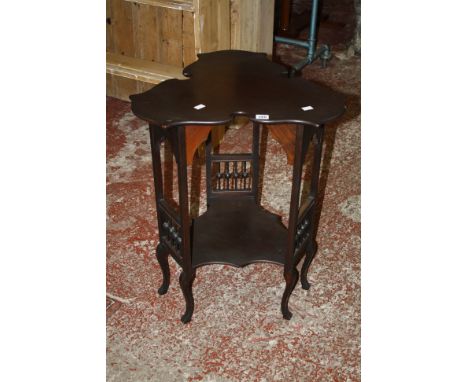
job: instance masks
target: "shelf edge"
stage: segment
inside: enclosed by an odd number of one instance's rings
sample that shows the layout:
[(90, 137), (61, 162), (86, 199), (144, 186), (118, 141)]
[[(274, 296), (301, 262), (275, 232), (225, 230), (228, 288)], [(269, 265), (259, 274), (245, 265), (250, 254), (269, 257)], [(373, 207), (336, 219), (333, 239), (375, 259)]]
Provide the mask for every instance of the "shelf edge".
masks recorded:
[(184, 11), (189, 11), (193, 12), (194, 8), (193, 1), (174, 1), (154, 0), (123, 0), (128, 2), (141, 4), (172, 9)]

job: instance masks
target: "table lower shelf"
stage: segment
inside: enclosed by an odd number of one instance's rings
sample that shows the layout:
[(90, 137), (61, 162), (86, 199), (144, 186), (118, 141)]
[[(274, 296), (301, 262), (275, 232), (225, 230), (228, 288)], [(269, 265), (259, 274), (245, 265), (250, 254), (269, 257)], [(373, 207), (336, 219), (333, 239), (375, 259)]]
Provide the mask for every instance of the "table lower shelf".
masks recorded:
[(274, 214), (257, 205), (254, 200), (245, 198), (246, 199), (226, 199), (214, 201), (203, 215), (194, 220), (193, 233), (192, 264), (194, 268), (209, 264), (228, 264), (238, 267), (242, 267), (255, 262), (266, 262), (284, 265), (287, 245), (287, 229), (281, 222), (280, 216)]

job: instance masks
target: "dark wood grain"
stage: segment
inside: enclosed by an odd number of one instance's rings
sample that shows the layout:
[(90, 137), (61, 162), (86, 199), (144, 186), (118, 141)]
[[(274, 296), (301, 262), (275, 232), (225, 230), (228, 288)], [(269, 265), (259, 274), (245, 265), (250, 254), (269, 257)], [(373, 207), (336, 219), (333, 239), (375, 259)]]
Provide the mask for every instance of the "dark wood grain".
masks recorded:
[(208, 136), (211, 131), (211, 126), (186, 126), (186, 149), (187, 155), (186, 157), (188, 166), (192, 164), (194, 154), (199, 145), (206, 140)]
[[(185, 68), (183, 74), (190, 78), (186, 80), (170, 79), (143, 93), (130, 96), (133, 112), (142, 119), (164, 128), (179, 125), (212, 125), (227, 124), (237, 115), (242, 115), (260, 123), (292, 123), (312, 125), (320, 125), (341, 115), (345, 109), (343, 96), (327, 88), (298, 77), (290, 78), (286, 76), (286, 68), (268, 60), (266, 54), (229, 50), (198, 55), (198, 61)], [(268, 115), (269, 120), (257, 119), (257, 114)], [(200, 104), (205, 104), (205, 108), (198, 110), (193, 108)], [(313, 110), (303, 111), (301, 107), (312, 106)]]
[[(167, 258), (169, 254), (183, 268), (179, 280), (186, 304), (181, 320), (186, 324), (191, 320), (194, 309), (192, 287), (198, 267), (216, 263), (242, 267), (252, 263), (265, 262), (282, 265), (286, 285), (281, 302), (281, 311), (285, 319), (291, 319), (292, 314), (288, 307), (289, 299), (299, 279), (298, 264), (305, 257), (300, 276), (302, 287), (308, 290), (307, 272), (317, 250), (315, 236), (319, 218), (316, 201), (325, 122), (338, 117), (344, 110), (343, 97), (335, 92), (299, 78), (283, 77), (284, 68), (267, 60), (266, 55), (241, 51), (222, 51), (198, 56), (200, 60), (184, 69), (184, 73), (191, 78), (187, 80), (169, 80), (144, 93), (132, 96), (132, 109), (137, 116), (149, 122), (160, 242), (157, 249), (157, 258), (163, 272), (163, 281), (158, 293), (163, 294), (168, 290), (170, 278)], [(260, 203), (260, 129), (269, 130), (287, 152), (288, 162), (293, 164), (293, 174), (288, 228), (283, 225), (280, 217), (264, 209)], [(252, 138), (252, 151), (244, 153), (217, 153), (212, 147), (220, 140), (213, 135), (214, 126), (228, 123), (237, 114), (244, 114), (253, 121)], [(189, 213), (189, 202), (187, 168), (196, 147), (206, 140), (206, 166), (207, 212), (192, 220)], [(177, 165), (178, 191), (178, 208), (174, 209), (165, 198), (162, 181), (161, 145), (163, 141), (170, 143)], [(305, 204), (299, 209), (302, 169), (310, 142), (314, 148), (311, 182)], [(269, 119), (260, 119), (255, 114), (267, 114)], [(194, 110), (197, 104), (205, 104), (205, 108)], [(302, 111), (303, 106), (313, 106), (312, 110)]]
[(287, 241), (287, 229), (282, 225), (280, 216), (271, 213), (255, 203), (254, 198), (231, 198), (223, 200), (213, 200), (207, 212), (194, 220), (194, 227), (192, 259), (192, 266), (197, 267), (209, 264), (228, 264), (238, 267), (242, 267), (255, 262), (266, 262), (284, 265)]
[(162, 295), (166, 294), (170, 284), (170, 270), (168, 262), (169, 251), (165, 247), (163, 243), (159, 243), (156, 249), (156, 256), (162, 270), (163, 274), (163, 280), (161, 285), (158, 290), (158, 294)]
[(279, 142), (286, 153), (287, 157), (288, 164), (292, 165), (294, 162), (295, 138), (296, 130), (296, 125), (291, 125), (279, 124), (277, 125), (267, 125), (274, 139)]

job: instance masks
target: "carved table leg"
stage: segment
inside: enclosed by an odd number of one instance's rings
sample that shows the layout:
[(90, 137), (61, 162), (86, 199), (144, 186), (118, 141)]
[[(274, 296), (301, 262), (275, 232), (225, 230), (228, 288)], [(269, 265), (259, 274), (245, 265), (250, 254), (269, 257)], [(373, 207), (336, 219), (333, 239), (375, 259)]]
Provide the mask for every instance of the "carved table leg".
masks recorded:
[(304, 139), (304, 126), (300, 125), (296, 126), (295, 139), (294, 160), (293, 169), (293, 175), (290, 207), (288, 229), (288, 234), (287, 251), (284, 268), (284, 276), (286, 281), (286, 285), (281, 304), (281, 309), (284, 319), (291, 320), (292, 314), (288, 307), (289, 298), (297, 283), (299, 278), (299, 273), (296, 268), (295, 257), (295, 248), (299, 210), (301, 178), (304, 155), (308, 144), (307, 139), (310, 130), (306, 130), (306, 139)]
[(194, 309), (194, 300), (192, 291), (192, 287), (196, 272), (194, 270), (190, 273), (186, 273), (184, 270), (180, 275), (179, 280), (180, 284), (186, 303), (186, 312), (182, 315), (181, 320), (184, 323), (188, 323), (191, 319)]
[(158, 243), (156, 250), (156, 257), (161, 268), (163, 276), (163, 280), (161, 285), (158, 290), (158, 294), (163, 295), (167, 293), (170, 282), (170, 270), (168, 260), (169, 252), (162, 243)]
[(310, 289), (310, 284), (307, 278), (308, 271), (312, 261), (317, 251), (318, 246), (315, 240), (312, 241), (307, 245), (306, 256), (303, 265), (301, 269), (301, 280), (302, 288), (306, 290)]
[[(158, 220), (158, 227), (160, 233), (163, 226), (163, 222), (161, 217), (162, 213), (160, 204), (164, 197), (162, 179), (162, 171), (160, 155), (161, 144), (163, 135), (159, 127), (150, 124), (150, 139), (152, 155), (153, 175), (156, 197), (156, 204)], [(158, 294), (162, 295), (166, 294), (170, 283), (170, 271), (168, 262), (169, 250), (166, 246), (159, 242), (156, 249), (156, 257), (161, 268), (163, 276), (162, 284), (158, 290)]]
[(182, 272), (180, 276), (179, 281), (186, 303), (186, 309), (180, 320), (184, 323), (188, 323), (191, 319), (194, 308), (194, 301), (192, 291), (192, 287), (196, 272), (192, 267), (191, 244), (191, 223), (189, 211), (189, 202), (187, 176), (186, 138), (186, 126), (178, 126), (176, 130), (172, 130), (173, 147), (176, 147), (176, 156), (178, 176), (179, 199), (179, 203), (181, 227), (181, 239), (180, 249), (182, 260)]
[[(314, 210), (312, 216), (312, 223), (309, 229), (311, 237), (308, 244), (307, 243), (306, 256), (301, 271), (301, 280), (302, 288), (306, 290), (310, 289), (310, 284), (307, 279), (307, 276), (310, 265), (318, 249), (318, 245), (315, 239), (316, 235), (316, 230), (318, 226), (318, 221), (321, 215), (316, 211), (317, 207), (317, 200), (314, 205)], [(311, 197), (315, 200), (317, 199), (320, 171), (321, 158), (322, 152), (324, 128), (323, 125), (317, 128), (313, 136), (314, 153), (312, 169), (312, 175), (309, 193), (309, 197)]]
[(284, 319), (291, 320), (292, 314), (289, 309), (288, 306), (290, 296), (296, 285), (299, 277), (299, 273), (294, 266), (290, 272), (285, 272), (284, 275), (286, 281), (286, 285), (281, 304), (281, 309)]

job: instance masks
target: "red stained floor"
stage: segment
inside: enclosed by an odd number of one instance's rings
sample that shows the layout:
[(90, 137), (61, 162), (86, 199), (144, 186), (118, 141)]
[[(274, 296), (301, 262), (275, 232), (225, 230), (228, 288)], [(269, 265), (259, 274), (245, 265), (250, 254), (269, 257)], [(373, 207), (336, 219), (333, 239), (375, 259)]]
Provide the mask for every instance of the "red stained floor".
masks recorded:
[[(342, 119), (327, 127), (322, 175), (322, 190), (325, 181), (323, 208), (318, 235), (319, 250), (309, 272), (310, 290), (306, 291), (297, 286), (290, 299), (290, 307), (294, 315), (291, 321), (284, 320), (279, 310), (284, 285), (281, 267), (259, 263), (242, 269), (219, 265), (208, 266), (198, 269), (194, 286), (195, 310), (191, 324), (184, 325), (179, 321), (184, 309), (184, 299), (177, 283), (180, 268), (171, 259), (171, 287), (164, 297), (155, 293), (163, 278), (154, 256), (158, 239), (148, 131), (146, 125), (132, 114), (128, 103), (111, 98), (107, 98), (107, 291), (121, 301), (108, 299), (107, 342), (107, 372), (109, 381), (237, 381), (360, 381), (360, 59), (355, 57), (345, 61), (332, 60), (328, 68), (320, 70), (317, 64), (307, 67), (302, 74), (305, 78), (318, 81), (348, 95), (348, 112)], [(269, 136), (266, 147), (266, 161), (262, 201), (265, 207), (286, 218), (289, 200), (291, 169), (279, 144)], [(247, 125), (237, 130), (229, 130), (222, 145), (223, 150), (249, 150), (245, 135), (251, 127)], [(192, 200), (194, 213), (202, 213), (206, 207), (203, 180), (199, 192), (195, 192)], [(301, 52), (287, 48), (280, 51), (284, 61), (295, 61)], [(193, 189), (204, 175), (202, 170), (194, 182)], [(196, 176), (199, 170), (196, 160), (193, 167)]]

